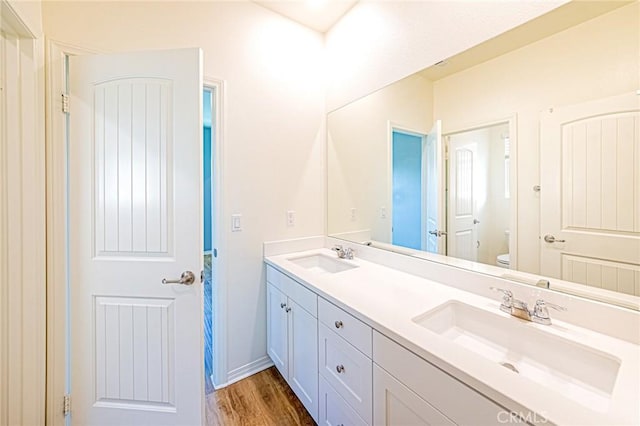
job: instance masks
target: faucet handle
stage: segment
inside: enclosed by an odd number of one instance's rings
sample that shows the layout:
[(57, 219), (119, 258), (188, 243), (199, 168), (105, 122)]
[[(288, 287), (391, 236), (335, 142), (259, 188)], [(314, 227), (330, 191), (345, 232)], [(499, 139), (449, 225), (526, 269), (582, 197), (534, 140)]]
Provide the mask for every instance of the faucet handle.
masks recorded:
[(542, 299), (540, 299), (536, 301), (536, 307), (542, 307), (540, 308), (547, 306), (559, 311), (565, 311), (569, 310), (566, 307), (549, 302)]
[(495, 291), (502, 292), (504, 295), (505, 299), (507, 298), (511, 299), (513, 297), (513, 293), (509, 290), (504, 289), (500, 288), (492, 287), (492, 286), (488, 288)]
[(331, 250), (336, 251), (338, 252), (343, 250), (343, 246), (338, 244), (334, 245)]
[(536, 301), (532, 318), (535, 322), (547, 325), (551, 325), (551, 319), (549, 315), (547, 307), (550, 307), (559, 311), (567, 311), (566, 307), (544, 301), (542, 298)]
[(511, 314), (513, 305), (513, 293), (509, 290), (493, 287), (489, 287), (490, 289), (496, 291), (501, 292), (503, 293), (503, 297), (502, 302), (500, 306), (500, 309), (505, 312)]

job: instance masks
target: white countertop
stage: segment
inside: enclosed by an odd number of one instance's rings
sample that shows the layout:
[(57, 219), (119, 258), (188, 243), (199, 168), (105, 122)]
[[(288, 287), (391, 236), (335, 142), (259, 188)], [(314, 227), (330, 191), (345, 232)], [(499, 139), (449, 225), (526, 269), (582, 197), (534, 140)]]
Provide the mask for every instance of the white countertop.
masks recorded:
[[(288, 260), (293, 257), (321, 253), (335, 257), (335, 253), (325, 248), (264, 257), (266, 263), (287, 274), (319, 295), (339, 306), (374, 328), (506, 408), (519, 413), (535, 412), (550, 422), (561, 425), (597, 425), (640, 424), (640, 346), (635, 344), (568, 323), (556, 320), (549, 326), (524, 321), (527, 327), (532, 327), (608, 354), (620, 360), (620, 368), (607, 408), (597, 411), (566, 397), (562, 393), (515, 374), (501, 366), (415, 323), (412, 319), (450, 300), (456, 300), (504, 317), (510, 316), (499, 310), (499, 295), (491, 299), (358, 258), (346, 261), (359, 267), (333, 274), (326, 274), (310, 271)], [(515, 321), (523, 321), (516, 318), (509, 318)]]

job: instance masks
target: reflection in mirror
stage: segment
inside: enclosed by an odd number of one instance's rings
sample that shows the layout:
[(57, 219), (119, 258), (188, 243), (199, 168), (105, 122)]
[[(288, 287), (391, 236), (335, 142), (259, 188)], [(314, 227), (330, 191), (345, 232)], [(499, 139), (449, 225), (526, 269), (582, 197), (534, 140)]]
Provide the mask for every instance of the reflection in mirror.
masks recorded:
[(447, 255), (453, 257), (495, 265), (509, 269), (511, 261), (509, 248), (510, 226), (510, 189), (509, 185), (510, 161), (510, 143), (508, 122), (445, 136), (448, 167), (446, 173), (447, 179), (445, 208), (447, 213), (446, 229)]
[(399, 81), (328, 114), (328, 235), (533, 284), (548, 276), (552, 288), (637, 309), (640, 305), (640, 105), (636, 92), (640, 87), (640, 4), (636, 2), (573, 2), (484, 44)]

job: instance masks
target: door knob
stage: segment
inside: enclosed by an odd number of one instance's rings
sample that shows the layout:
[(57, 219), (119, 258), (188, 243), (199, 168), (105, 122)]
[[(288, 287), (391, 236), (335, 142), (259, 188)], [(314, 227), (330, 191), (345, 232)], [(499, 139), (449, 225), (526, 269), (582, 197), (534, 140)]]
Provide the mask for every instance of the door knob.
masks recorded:
[(438, 230), (434, 230), (432, 231), (428, 231), (428, 233), (437, 237), (440, 237), (444, 235), (447, 235), (447, 232)]
[(557, 242), (559, 243), (563, 243), (566, 241), (561, 239), (557, 239), (552, 235), (548, 234), (544, 236), (544, 241), (548, 243), (553, 243)]
[(191, 271), (186, 271), (182, 273), (180, 278), (176, 280), (167, 280), (166, 278), (162, 280), (162, 284), (177, 284), (188, 285), (186, 286), (192, 285), (195, 281), (195, 276), (193, 272)]

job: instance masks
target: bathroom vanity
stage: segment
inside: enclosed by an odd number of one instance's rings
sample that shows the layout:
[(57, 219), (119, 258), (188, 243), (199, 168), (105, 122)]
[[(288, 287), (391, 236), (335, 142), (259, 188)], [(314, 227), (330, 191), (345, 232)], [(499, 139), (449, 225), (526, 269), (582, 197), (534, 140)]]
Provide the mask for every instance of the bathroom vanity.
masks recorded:
[[(331, 247), (342, 242), (326, 237), (265, 244), (269, 357), (319, 425), (467, 424), (472, 425), (515, 424), (603, 425), (640, 423), (640, 338), (637, 334), (640, 315), (627, 309), (605, 305), (445, 265), (423, 262), (366, 247), (358, 247), (354, 259), (340, 259)], [(519, 319), (504, 311), (503, 296), (489, 287), (500, 288), (533, 305), (537, 298), (568, 308), (566, 312), (551, 311), (549, 325)], [(588, 311), (609, 323), (598, 328), (582, 316)]]

